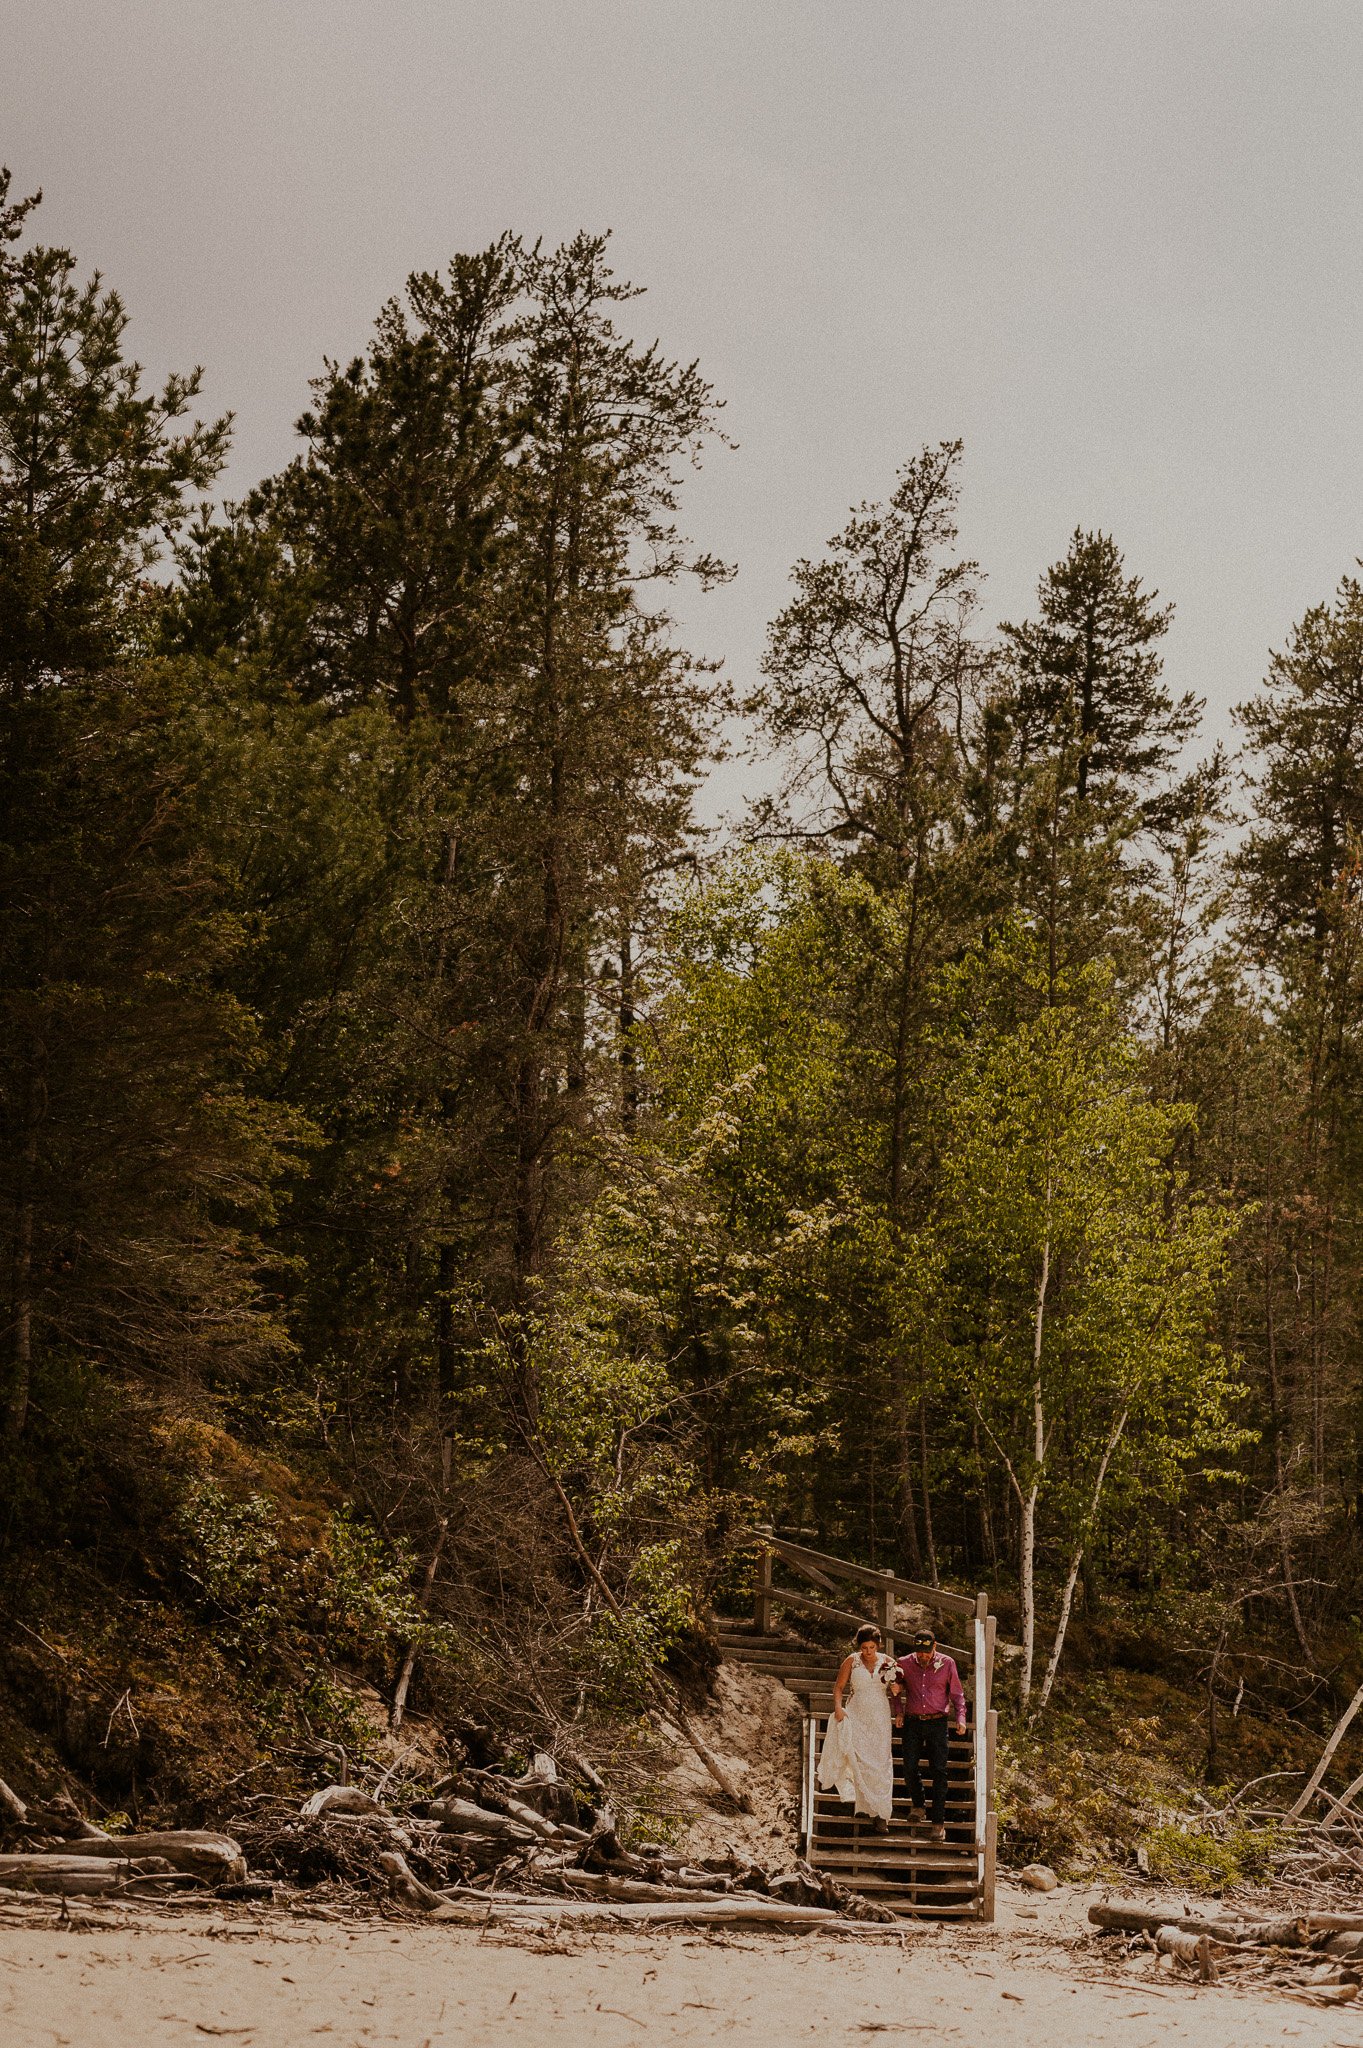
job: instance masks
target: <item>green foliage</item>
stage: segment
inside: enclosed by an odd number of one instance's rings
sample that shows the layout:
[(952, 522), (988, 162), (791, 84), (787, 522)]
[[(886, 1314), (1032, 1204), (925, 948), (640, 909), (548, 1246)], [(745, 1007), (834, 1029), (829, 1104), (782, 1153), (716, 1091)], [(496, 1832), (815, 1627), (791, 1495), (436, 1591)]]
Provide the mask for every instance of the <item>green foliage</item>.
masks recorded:
[[(170, 376), (160, 395), (142, 391), (140, 368), (123, 356), (127, 314), (117, 293), (104, 290), (97, 274), (81, 285), (75, 281), (76, 259), (67, 250), (35, 246), (5, 257), (0, 310), (0, 692), (11, 697), (67, 672), (96, 670), (124, 648), (142, 603), (139, 580), (185, 515), (187, 491), (208, 487), (226, 455), (228, 421), (182, 426), (200, 390), (200, 372)], [(17, 239), (25, 209), (6, 208), (5, 241)]]
[[(215, 1618), (219, 1644), (243, 1660), (296, 1658), (313, 1665), (319, 1657), (338, 1657), (381, 1670), (394, 1648), (415, 1642), (449, 1651), (448, 1633), (429, 1617), (413, 1593), (414, 1561), (405, 1543), (389, 1543), (345, 1507), (332, 1516), (320, 1544), (300, 1548), (282, 1524), (278, 1504), (262, 1493), (249, 1492), (233, 1499), (216, 1480), (201, 1477), (185, 1486), (176, 1517), (184, 1573)], [(314, 1670), (309, 1680), (329, 1699), (327, 1674)]]
[(1197, 1892), (1218, 1893), (1231, 1885), (1263, 1883), (1272, 1876), (1276, 1857), (1284, 1845), (1280, 1829), (1242, 1824), (1219, 1833), (1191, 1822), (1165, 1821), (1147, 1833), (1143, 1842), (1151, 1878)]
[[(1077, 530), (1025, 623), (984, 634), (978, 568), (958, 554), (959, 443), (923, 449), (794, 576), (749, 707), (781, 771), (750, 847), (702, 859), (691, 796), (719, 746), (728, 693), (679, 643), (654, 586), (727, 571), (681, 535), (681, 474), (717, 436), (718, 402), (697, 369), (638, 342), (602, 236), (547, 249), (511, 235), (408, 281), (355, 361), (322, 365), (291, 462), (234, 506), (190, 508), (223, 461), (226, 424), (195, 424), (198, 373), (144, 392), (117, 295), (25, 238), (30, 210), (0, 177), (0, 1173), (6, 1187), (5, 1571), (83, 1544), (150, 1586), (178, 1573), (270, 1725), (364, 1735), (342, 1659), (438, 1708), (512, 1724), (643, 1709), (660, 1660), (685, 1656), (716, 1588), (739, 1588), (732, 1524), (760, 1516), (909, 1575), (1015, 1587), (1029, 1683), (1039, 1615), (1054, 1623), (1044, 1703), (1076, 1615), (1093, 1642), (1106, 1581), (1161, 1587), (1216, 1643), (1210, 1693), (1257, 1671), (1234, 1634), (1249, 1603), (1273, 1601), (1313, 1671), (1329, 1597), (1358, 1608), (1363, 1017), (1358, 586), (1306, 615), (1247, 713), (1256, 811), (1238, 861), (1225, 853), (1226, 764), (1175, 774), (1198, 709), (1161, 681), (1169, 614), (1106, 535)], [(224, 1426), (250, 1453), (180, 1468), (175, 1433)], [(328, 1510), (295, 1514), (276, 1454)]]

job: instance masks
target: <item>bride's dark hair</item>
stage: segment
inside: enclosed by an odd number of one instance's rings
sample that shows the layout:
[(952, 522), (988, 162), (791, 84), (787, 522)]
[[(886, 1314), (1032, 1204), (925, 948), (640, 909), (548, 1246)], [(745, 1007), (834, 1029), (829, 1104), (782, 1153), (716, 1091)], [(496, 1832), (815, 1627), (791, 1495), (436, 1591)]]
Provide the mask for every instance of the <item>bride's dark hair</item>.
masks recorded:
[(855, 1647), (860, 1648), (865, 1642), (870, 1641), (883, 1642), (882, 1631), (874, 1625), (867, 1624), (858, 1629), (855, 1639)]

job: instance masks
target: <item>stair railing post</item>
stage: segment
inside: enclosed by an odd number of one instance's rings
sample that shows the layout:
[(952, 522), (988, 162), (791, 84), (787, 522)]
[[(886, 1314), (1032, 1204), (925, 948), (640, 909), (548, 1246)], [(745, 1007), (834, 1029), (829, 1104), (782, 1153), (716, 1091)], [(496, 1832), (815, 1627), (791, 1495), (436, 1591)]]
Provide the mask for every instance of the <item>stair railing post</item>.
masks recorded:
[[(894, 1657), (894, 1589), (892, 1583), (876, 1593), (877, 1613), (877, 1624), (881, 1631), (885, 1653)], [(884, 1575), (890, 1581), (895, 1575), (892, 1570), (887, 1570)]]
[[(773, 1559), (771, 1547), (764, 1541), (759, 1550), (758, 1575), (754, 1606), (754, 1630), (757, 1635), (768, 1635), (771, 1630), (773, 1587)], [(759, 1526), (756, 1532), (759, 1536), (768, 1536), (772, 1533), (770, 1529)]]
[(986, 1715), (987, 1755), (987, 1804), (983, 1869), (980, 1905), (980, 1918), (990, 1924), (995, 1918), (996, 1886), (997, 1826), (994, 1786), (997, 1742), (997, 1712), (991, 1708)]
[(991, 1726), (997, 1727), (990, 1706), (992, 1643), (987, 1595), (978, 1595), (973, 1626), (973, 1736), (975, 1793), (974, 1837), (977, 1844), (980, 1918), (992, 1921), (994, 1912), (994, 1853), (991, 1823), (993, 1809)]

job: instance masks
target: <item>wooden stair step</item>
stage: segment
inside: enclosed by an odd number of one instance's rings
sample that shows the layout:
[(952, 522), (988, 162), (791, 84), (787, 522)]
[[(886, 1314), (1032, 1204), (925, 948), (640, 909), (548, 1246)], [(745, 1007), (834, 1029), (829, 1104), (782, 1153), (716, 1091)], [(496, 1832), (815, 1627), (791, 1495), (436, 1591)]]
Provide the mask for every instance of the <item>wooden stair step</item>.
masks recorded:
[(915, 1846), (878, 1844), (874, 1849), (870, 1845), (816, 1839), (811, 1846), (811, 1861), (821, 1862), (827, 1859), (841, 1863), (856, 1863), (868, 1868), (893, 1867), (918, 1867), (958, 1871), (967, 1866), (972, 1867), (979, 1852), (976, 1844), (966, 1840), (956, 1844), (949, 1843)]

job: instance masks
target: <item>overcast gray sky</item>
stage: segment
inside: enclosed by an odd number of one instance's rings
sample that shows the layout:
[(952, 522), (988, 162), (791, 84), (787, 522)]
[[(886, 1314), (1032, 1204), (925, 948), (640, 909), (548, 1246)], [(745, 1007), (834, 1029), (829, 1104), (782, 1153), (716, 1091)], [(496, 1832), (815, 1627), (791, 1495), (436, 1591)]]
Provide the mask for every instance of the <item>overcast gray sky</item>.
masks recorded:
[(134, 348), (153, 371), (204, 362), (212, 401), (237, 413), (232, 491), (282, 462), (320, 357), (359, 351), (376, 310), (409, 273), (511, 228), (557, 240), (581, 226), (614, 229), (618, 269), (649, 288), (637, 319), (675, 355), (697, 358), (726, 401), (737, 452), (716, 451), (689, 496), (689, 530), (741, 566), (734, 587), (681, 607), (688, 639), (749, 681), (793, 558), (818, 548), (854, 500), (884, 494), (899, 463), (925, 440), (966, 439), (963, 539), (986, 569), (989, 615), (1018, 616), (1077, 521), (1113, 531), (1133, 568), (1177, 603), (1169, 679), (1205, 695), (1216, 734), (1303, 608), (1329, 594), (1363, 549), (1363, 265), (1363, 0), (580, 0), (0, 0), (0, 151), (22, 188), (45, 187), (39, 230), (103, 269), (131, 305)]

